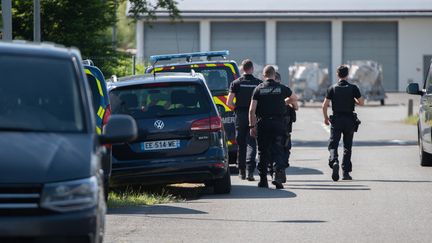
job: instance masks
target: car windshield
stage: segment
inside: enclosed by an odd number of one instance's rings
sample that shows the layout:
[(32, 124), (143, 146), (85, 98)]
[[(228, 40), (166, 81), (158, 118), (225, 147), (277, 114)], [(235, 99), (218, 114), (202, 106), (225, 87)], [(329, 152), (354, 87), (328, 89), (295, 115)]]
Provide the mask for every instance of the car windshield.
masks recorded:
[(53, 59), (38, 57), (8, 56), (2, 55), (0, 59), (0, 130), (23, 131), (58, 132), (83, 132), (84, 126), (78, 92), (77, 85), (72, 62), (64, 59)]
[[(196, 72), (202, 73), (205, 78), (207, 85), (211, 91), (220, 91), (229, 89), (229, 84), (235, 79), (234, 75), (229, 67), (223, 66), (225, 67), (195, 67), (192, 69)], [(163, 72), (190, 72), (192, 68), (188, 67), (181, 67), (173, 66), (174, 68), (163, 69)]]
[(201, 114), (210, 112), (210, 104), (209, 97), (205, 95), (205, 90), (202, 86), (194, 84), (186, 84), (182, 85), (178, 84), (167, 84), (165, 83), (160, 85), (139, 85), (119, 88), (115, 89), (110, 92), (110, 100), (113, 114), (127, 114), (132, 116), (137, 119), (142, 118), (149, 118), (171, 116), (179, 116)]

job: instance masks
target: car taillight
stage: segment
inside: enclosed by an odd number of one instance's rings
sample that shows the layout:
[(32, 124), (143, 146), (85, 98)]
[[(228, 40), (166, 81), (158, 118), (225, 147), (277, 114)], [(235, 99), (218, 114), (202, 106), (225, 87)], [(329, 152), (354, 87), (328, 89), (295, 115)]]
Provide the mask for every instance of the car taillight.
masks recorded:
[(105, 111), (102, 122), (103, 125), (106, 125), (111, 114), (111, 110), (110, 105), (108, 105), (105, 110)]
[(218, 131), (223, 129), (221, 118), (219, 116), (215, 116), (213, 117), (207, 118), (198, 120), (193, 122), (191, 128), (192, 131)]

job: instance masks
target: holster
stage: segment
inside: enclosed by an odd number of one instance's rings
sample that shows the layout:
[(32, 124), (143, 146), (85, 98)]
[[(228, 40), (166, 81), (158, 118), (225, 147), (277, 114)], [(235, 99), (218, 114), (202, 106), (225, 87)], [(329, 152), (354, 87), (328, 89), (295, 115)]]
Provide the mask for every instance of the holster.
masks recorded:
[(358, 117), (356, 113), (353, 113), (354, 121), (354, 132), (357, 132), (360, 124), (361, 124), (361, 122)]

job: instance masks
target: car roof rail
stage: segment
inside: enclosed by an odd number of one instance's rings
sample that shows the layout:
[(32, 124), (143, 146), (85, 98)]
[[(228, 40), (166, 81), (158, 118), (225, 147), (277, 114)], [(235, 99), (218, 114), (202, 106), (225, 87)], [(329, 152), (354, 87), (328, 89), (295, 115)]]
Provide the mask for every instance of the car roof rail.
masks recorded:
[(94, 64), (92, 60), (90, 59), (86, 59), (82, 61), (82, 63), (83, 65), (94, 66)]
[(220, 57), (225, 58), (229, 55), (229, 51), (227, 50), (223, 50), (221, 51), (215, 51), (203, 52), (183, 53), (176, 54), (156, 55), (150, 56), (150, 60), (153, 65), (159, 61), (163, 61), (175, 59), (180, 59), (185, 58), (187, 62), (191, 62), (193, 57), (207, 57), (207, 60), (211, 60), (211, 58), (216, 57)]

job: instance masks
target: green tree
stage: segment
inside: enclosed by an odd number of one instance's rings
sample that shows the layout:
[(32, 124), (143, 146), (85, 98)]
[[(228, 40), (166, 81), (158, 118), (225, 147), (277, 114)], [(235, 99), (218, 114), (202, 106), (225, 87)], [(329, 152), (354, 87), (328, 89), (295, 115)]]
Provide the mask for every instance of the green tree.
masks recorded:
[[(101, 68), (105, 75), (111, 76), (113, 68), (119, 64), (121, 58), (128, 58), (123, 54), (119, 53), (113, 48), (111, 36), (108, 31), (118, 21), (115, 14), (117, 5), (122, 3), (126, 0), (41, 0), (41, 37), (42, 41), (54, 42), (66, 46), (73, 46), (79, 48), (84, 58), (90, 58), (94, 60), (95, 64)], [(12, 0), (13, 14), (13, 33), (14, 39), (33, 40), (33, 1), (29, 0)], [(178, 18), (179, 13), (176, 0), (158, 0), (154, 1), (142, 0), (130, 0), (131, 4), (130, 15), (136, 19), (145, 16), (146, 21), (151, 21), (155, 19), (157, 10), (161, 9), (166, 10), (173, 19)]]

